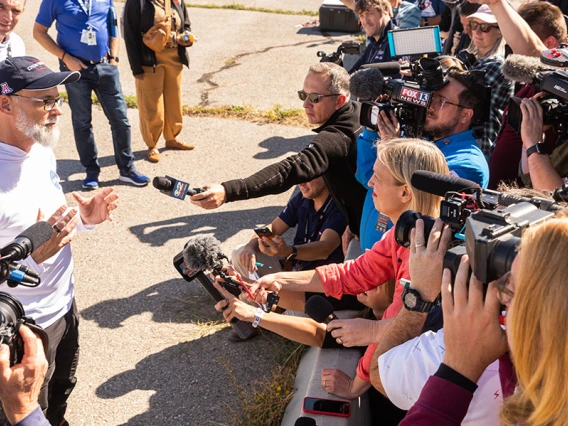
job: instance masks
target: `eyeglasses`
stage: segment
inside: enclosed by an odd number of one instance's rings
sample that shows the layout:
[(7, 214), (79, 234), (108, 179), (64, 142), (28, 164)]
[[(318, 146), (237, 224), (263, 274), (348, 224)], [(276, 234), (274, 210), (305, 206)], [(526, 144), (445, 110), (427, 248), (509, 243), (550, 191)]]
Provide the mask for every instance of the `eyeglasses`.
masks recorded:
[(341, 94), (330, 94), (322, 95), (324, 94), (311, 93), (309, 94), (302, 90), (298, 91), (299, 100), (305, 101), (307, 97), (314, 105), (320, 101), (321, 97), (322, 98), (334, 96), (338, 96)]
[(492, 28), (499, 28), (498, 25), (483, 23), (479, 23), (475, 21), (469, 21), (470, 30), (475, 31), (479, 28), (479, 29), (482, 33), (486, 33), (490, 32)]
[(441, 110), (445, 104), (447, 104), (455, 106), (459, 108), (468, 108), (466, 107), (456, 103), (454, 103), (438, 95), (434, 95), (432, 98), (431, 105), (430, 103), (430, 108), (437, 110)]
[(22, 96), (22, 95), (13, 94), (12, 96), (23, 98), (43, 103), (43, 107), (45, 111), (52, 111), (57, 104), (58, 109), (62, 106), (64, 99), (60, 96), (56, 98), (52, 99), (43, 99), (39, 98)]
[(498, 296), (499, 300), (502, 305), (508, 305), (511, 301), (514, 296), (514, 291), (509, 288), (511, 284), (511, 273), (512, 272), (508, 271), (497, 281), (496, 285), (498, 292)]

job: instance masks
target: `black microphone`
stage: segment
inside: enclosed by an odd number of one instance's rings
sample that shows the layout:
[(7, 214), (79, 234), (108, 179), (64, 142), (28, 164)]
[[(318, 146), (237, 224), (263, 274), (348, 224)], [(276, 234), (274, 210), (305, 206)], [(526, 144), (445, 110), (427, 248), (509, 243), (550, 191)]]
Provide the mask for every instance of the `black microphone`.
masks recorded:
[(10, 243), (0, 250), (0, 259), (13, 261), (22, 260), (29, 256), (33, 251), (50, 239), (53, 233), (53, 229), (51, 225), (45, 221), (41, 221), (34, 224), (28, 228), (19, 235)]
[(339, 319), (334, 313), (334, 309), (330, 302), (323, 297), (318, 295), (314, 295), (309, 298), (305, 303), (305, 313), (316, 322), (321, 323), (329, 324), (333, 320)]
[(420, 170), (415, 172), (414, 172), (411, 178), (411, 184), (414, 188), (434, 195), (445, 196), (446, 192), (462, 192), (466, 190), (476, 189), (480, 188), (478, 184), (472, 181), (452, 176), (439, 174), (434, 172)]
[(544, 65), (538, 58), (515, 54), (510, 54), (504, 62), (502, 69), (502, 73), (507, 79), (515, 82), (524, 83), (532, 82), (538, 75), (541, 71), (551, 71), (554, 69)]
[(294, 426), (317, 426), (316, 420), (312, 418), (308, 417), (299, 417), (294, 424)]
[[(211, 236), (196, 236), (189, 239), (184, 248), (181, 259), (179, 255), (174, 258), (174, 264), (188, 282), (196, 278), (204, 288), (215, 301), (218, 302), (225, 299), (222, 295), (213, 285), (210, 279), (202, 272), (205, 270), (219, 270), (223, 267), (222, 260), (225, 256), (221, 249), (221, 243), (215, 238)], [(243, 340), (251, 336), (255, 330), (250, 323), (234, 318), (230, 321), (232, 327)], [(183, 269), (184, 267), (189, 268), (189, 271)]]
[(172, 197), (177, 199), (184, 200), (187, 194), (191, 196), (206, 191), (201, 188), (190, 188), (190, 184), (166, 175), (165, 177), (157, 176), (153, 179), (153, 186), (157, 189), (166, 194)]
[(380, 63), (366, 64), (362, 65), (362, 69), (376, 69), (381, 71), (384, 76), (390, 76), (400, 74), (400, 70), (407, 70), (411, 68), (409, 64), (402, 65), (398, 62), (392, 61), (394, 62), (384, 62)]
[(371, 68), (359, 70), (350, 76), (349, 85), (349, 89), (352, 96), (362, 101), (374, 101), (376, 98), (384, 93), (384, 77), (380, 70)]

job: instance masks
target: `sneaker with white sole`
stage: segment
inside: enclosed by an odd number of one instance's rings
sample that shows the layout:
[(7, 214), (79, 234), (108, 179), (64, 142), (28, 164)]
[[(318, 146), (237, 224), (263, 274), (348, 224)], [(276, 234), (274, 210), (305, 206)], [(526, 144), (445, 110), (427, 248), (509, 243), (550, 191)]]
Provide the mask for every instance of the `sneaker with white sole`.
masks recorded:
[(131, 170), (127, 175), (120, 174), (119, 179), (121, 181), (132, 184), (136, 186), (145, 186), (149, 184), (150, 179), (146, 176), (142, 174), (135, 170)]
[(86, 177), (82, 184), (82, 188), (86, 190), (93, 190), (98, 189), (99, 185), (98, 178), (100, 173), (96, 172), (87, 172)]

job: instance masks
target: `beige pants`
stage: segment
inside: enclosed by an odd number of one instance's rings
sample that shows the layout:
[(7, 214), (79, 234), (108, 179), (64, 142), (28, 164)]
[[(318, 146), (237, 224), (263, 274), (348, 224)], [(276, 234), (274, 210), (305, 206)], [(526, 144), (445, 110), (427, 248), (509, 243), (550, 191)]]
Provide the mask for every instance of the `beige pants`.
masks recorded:
[(135, 79), (140, 125), (140, 130), (144, 141), (149, 148), (155, 148), (162, 132), (165, 140), (175, 140), (181, 131), (183, 123), (181, 93), (181, 84), (183, 65), (179, 59), (177, 48), (167, 48), (160, 52), (156, 52), (157, 67), (144, 67), (144, 80)]

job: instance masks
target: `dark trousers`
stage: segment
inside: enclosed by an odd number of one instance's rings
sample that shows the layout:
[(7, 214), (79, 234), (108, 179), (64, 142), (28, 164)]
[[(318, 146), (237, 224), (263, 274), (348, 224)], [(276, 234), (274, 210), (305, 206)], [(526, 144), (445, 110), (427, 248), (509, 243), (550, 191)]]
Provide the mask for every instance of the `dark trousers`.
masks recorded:
[(49, 338), (49, 345), (46, 355), (49, 365), (45, 380), (40, 393), (39, 400), (40, 405), (43, 410), (47, 409), (46, 416), (52, 426), (59, 426), (64, 417), (67, 406), (67, 401), (76, 383), (76, 372), (79, 355), (79, 334), (78, 329), (79, 321), (76, 304), (74, 299), (71, 309), (61, 318), (45, 330)]
[[(112, 137), (114, 148), (114, 159), (122, 175), (126, 175), (134, 169), (134, 158), (131, 148), (131, 128), (127, 116), (127, 109), (120, 82), (118, 67), (105, 63), (91, 65), (80, 71), (82, 77), (76, 82), (66, 86), (72, 119), (75, 141), (81, 163), (85, 168), (87, 172), (100, 172), (100, 166), (97, 158), (98, 154), (93, 131), (92, 120), (92, 91), (95, 93), (111, 126)], [(60, 60), (60, 71), (69, 71), (65, 64)]]

